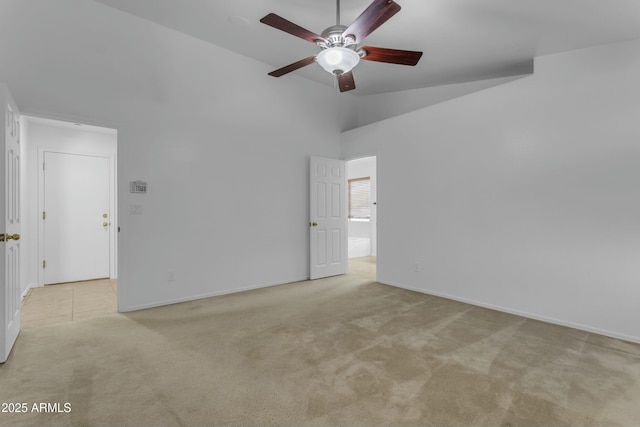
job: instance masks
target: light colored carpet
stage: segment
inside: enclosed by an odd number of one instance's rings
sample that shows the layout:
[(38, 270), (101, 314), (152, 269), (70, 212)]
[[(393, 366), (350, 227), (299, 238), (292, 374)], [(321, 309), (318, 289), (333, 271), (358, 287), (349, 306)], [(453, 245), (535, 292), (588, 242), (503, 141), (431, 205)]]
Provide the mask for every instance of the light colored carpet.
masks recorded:
[(119, 314), (52, 326), (23, 330), (8, 362), (0, 366), (0, 402), (51, 403), (71, 403), (71, 413), (0, 414), (0, 425), (5, 426), (356, 426), (399, 425), (422, 426), (546, 426), (639, 425), (640, 415), (640, 346), (609, 338), (374, 283), (363, 275), (354, 275), (297, 283), (125, 314)]

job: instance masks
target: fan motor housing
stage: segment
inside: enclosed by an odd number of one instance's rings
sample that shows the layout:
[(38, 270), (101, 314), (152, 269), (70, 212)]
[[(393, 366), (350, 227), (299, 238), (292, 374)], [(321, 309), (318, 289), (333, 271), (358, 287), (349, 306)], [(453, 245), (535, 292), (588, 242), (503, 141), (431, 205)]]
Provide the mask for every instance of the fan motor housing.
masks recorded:
[(351, 37), (342, 37), (347, 27), (343, 25), (335, 25), (327, 28), (322, 32), (321, 36), (328, 41), (328, 43), (322, 42), (317, 44), (324, 48), (337, 47), (349, 47), (355, 44), (355, 40)]

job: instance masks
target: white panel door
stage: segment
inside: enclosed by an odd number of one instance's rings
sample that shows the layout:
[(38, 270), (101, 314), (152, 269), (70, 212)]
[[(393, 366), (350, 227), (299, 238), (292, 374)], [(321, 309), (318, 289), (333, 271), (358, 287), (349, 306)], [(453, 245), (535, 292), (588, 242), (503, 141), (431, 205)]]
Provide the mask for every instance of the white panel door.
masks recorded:
[(345, 162), (340, 160), (311, 157), (310, 164), (310, 279), (315, 279), (347, 273), (347, 250), (346, 171)]
[(6, 88), (0, 86), (0, 97), (4, 111), (1, 130), (2, 138), (0, 145), (0, 156), (2, 160), (0, 168), (0, 198), (3, 204), (0, 215), (0, 272), (2, 301), (0, 305), (0, 325), (2, 326), (0, 334), (0, 363), (4, 363), (7, 359), (20, 330), (20, 305), (21, 301), (20, 286), (20, 175), (20, 132), (18, 112)]
[(43, 215), (44, 245), (43, 260), (44, 284), (60, 283), (103, 278), (108, 278), (110, 274), (110, 236), (111, 216), (109, 200), (110, 188), (110, 161), (107, 157), (51, 152), (44, 152), (44, 202)]

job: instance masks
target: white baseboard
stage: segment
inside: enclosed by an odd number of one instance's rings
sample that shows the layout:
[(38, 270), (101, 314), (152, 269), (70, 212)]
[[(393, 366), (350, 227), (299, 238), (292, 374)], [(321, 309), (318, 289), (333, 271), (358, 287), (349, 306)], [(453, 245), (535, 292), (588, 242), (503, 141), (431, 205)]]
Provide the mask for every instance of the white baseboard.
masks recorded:
[(633, 336), (586, 325), (540, 315), (533, 313), (525, 312), (491, 304), (485, 302), (473, 300), (440, 292), (416, 288), (393, 282), (379, 280), (378, 283), (409, 290), (424, 294), (436, 296), (465, 303), (532, 319), (580, 330), (640, 344), (640, 336)]
[(21, 300), (24, 300), (31, 289), (35, 288), (40, 287), (37, 283), (35, 284), (29, 284), (24, 291), (21, 296)]
[(186, 297), (168, 300), (158, 301), (146, 304), (118, 307), (118, 312), (123, 313), (157, 307), (196, 300), (231, 294), (275, 286), (298, 282), (307, 281), (309, 277), (303, 277), (301, 278), (296, 278), (288, 280), (261, 284), (242, 288), (225, 290), (209, 293), (199, 294)]

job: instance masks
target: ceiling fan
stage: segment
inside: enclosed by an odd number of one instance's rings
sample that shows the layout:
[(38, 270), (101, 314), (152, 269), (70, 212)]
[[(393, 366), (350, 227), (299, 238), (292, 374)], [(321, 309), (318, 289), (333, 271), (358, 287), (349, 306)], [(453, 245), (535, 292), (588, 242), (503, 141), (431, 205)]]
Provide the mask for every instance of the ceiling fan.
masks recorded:
[(355, 84), (352, 69), (362, 60), (372, 61), (415, 66), (422, 56), (422, 52), (392, 49), (359, 45), (365, 38), (399, 11), (401, 7), (392, 0), (374, 0), (354, 22), (348, 27), (340, 24), (340, 0), (337, 0), (336, 24), (327, 28), (319, 35), (297, 25), (273, 13), (269, 14), (262, 18), (260, 22), (298, 37), (315, 44), (321, 48), (320, 52), (269, 73), (272, 77), (279, 77), (315, 62), (328, 72), (336, 76), (340, 92), (349, 91), (355, 89)]

